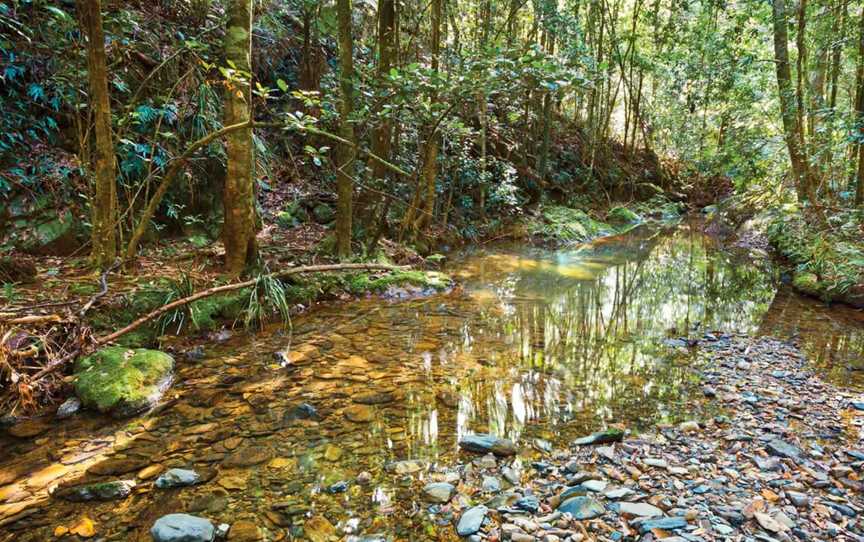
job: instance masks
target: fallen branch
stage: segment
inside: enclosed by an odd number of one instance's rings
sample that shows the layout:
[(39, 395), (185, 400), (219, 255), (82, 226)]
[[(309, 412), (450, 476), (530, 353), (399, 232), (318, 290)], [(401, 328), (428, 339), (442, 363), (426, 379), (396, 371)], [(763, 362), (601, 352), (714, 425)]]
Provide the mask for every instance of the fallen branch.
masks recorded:
[[(329, 264), (295, 267), (272, 273), (244, 281), (232, 283), (207, 289), (164, 305), (137, 319), (128, 325), (112, 333), (93, 340), (93, 346), (98, 347), (105, 345), (170, 311), (207, 297), (256, 285), (261, 280), (267, 278), (276, 279), (298, 274), (309, 273), (336, 272), (356, 270), (376, 270), (395, 271), (408, 269), (411, 267), (368, 263), (350, 263), (346, 264)], [(31, 382), (35, 382), (83, 353), (83, 349), (80, 348), (51, 363), (42, 369), (32, 377)]]
[(39, 324), (49, 322), (57, 323), (65, 320), (63, 317), (57, 314), (51, 314), (47, 315), (30, 315), (6, 319), (0, 319), (0, 322), (7, 324)]

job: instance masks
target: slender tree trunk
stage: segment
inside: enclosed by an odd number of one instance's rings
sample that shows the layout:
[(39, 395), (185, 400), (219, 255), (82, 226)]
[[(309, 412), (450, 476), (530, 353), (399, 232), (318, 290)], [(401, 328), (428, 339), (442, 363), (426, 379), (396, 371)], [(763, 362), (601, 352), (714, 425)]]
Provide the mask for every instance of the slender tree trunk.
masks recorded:
[[(339, 64), (340, 68), (339, 81), (341, 97), (340, 108), (340, 136), (353, 144), (355, 140), (354, 131), (350, 118), (353, 112), (354, 77), (352, 21), (352, 0), (337, 0), (339, 55)], [(353, 147), (341, 144), (337, 148), (337, 206), (336, 229), (336, 255), (341, 259), (348, 259), (351, 254), (353, 182), (350, 171), (355, 155)]]
[[(224, 223), (222, 234), (225, 251), (225, 272), (232, 276), (239, 276), (248, 265), (254, 263), (257, 256), (255, 194), (255, 162), (252, 126), (230, 133), (226, 138), (227, 170), (223, 195)], [(251, 90), (252, 0), (230, 0), (227, 4), (228, 25), (225, 37), (225, 56), (238, 70), (240, 76), (230, 83), (226, 92), (225, 113), (225, 125), (232, 125), (248, 121), (251, 117)]]
[[(380, 0), (379, 4), (378, 37), (379, 59), (377, 70), (377, 74), (379, 82), (385, 78), (395, 64), (396, 56), (395, 29), (396, 19), (395, 0)], [(389, 120), (385, 120), (374, 130), (372, 145), (373, 153), (385, 159), (389, 159), (392, 133), (392, 124)], [(386, 171), (378, 162), (372, 162), (372, 178), (384, 178)]]
[(860, 206), (864, 205), (864, 144), (860, 141), (864, 136), (864, 9), (862, 9), (860, 20), (858, 44), (858, 60), (856, 78), (856, 102), (855, 107), (856, 111), (857, 151), (858, 162), (857, 166), (855, 200), (855, 205)]
[[(440, 137), (432, 124), (428, 127), (429, 132), (426, 141), (421, 180), (421, 189), (425, 189), (425, 196), (420, 214), (416, 218), (414, 231), (418, 232), (430, 224), (435, 210), (436, 195), (437, 161), (440, 142)], [(430, 46), (432, 71), (437, 74), (439, 70), (440, 56), (441, 30), (442, 0), (432, 0), (431, 11), (431, 27)], [(433, 91), (431, 98), (433, 104), (438, 102), (438, 91)]]
[[(774, 52), (782, 121), (793, 174), (800, 199), (812, 196), (811, 182), (808, 164), (802, 147), (803, 135), (801, 131), (800, 116), (797, 111), (796, 93), (793, 87), (789, 60), (787, 18), (785, 0), (773, 0)], [(816, 204), (815, 198), (810, 202)]]
[(117, 255), (116, 233), (117, 212), (115, 175), (116, 169), (113, 143), (111, 110), (104, 34), (102, 25), (101, 0), (79, 0), (78, 5), (83, 29), (88, 39), (87, 50), (91, 108), (94, 112), (95, 128), (95, 154), (92, 164), (95, 176), (94, 194), (91, 203), (92, 214), (91, 257), (93, 265), (101, 269), (106, 268), (112, 264)]

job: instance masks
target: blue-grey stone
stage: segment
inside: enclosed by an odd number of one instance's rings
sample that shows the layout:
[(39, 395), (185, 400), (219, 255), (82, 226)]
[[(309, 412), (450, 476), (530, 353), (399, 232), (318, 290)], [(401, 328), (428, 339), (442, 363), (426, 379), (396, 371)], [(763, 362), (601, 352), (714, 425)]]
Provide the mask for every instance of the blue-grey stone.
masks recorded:
[(569, 513), (574, 519), (581, 520), (591, 519), (602, 516), (605, 512), (603, 505), (591, 497), (583, 496), (578, 496), (566, 500), (559, 505), (558, 511), (564, 513)]
[(135, 486), (135, 482), (131, 480), (116, 480), (114, 481), (95, 483), (59, 489), (54, 494), (55, 497), (61, 498), (72, 502), (99, 501), (107, 501), (126, 498)]
[(81, 400), (73, 396), (68, 399), (57, 408), (56, 415), (56, 419), (65, 419), (70, 417), (77, 413), (82, 408)]
[(460, 518), (457, 527), (457, 534), (461, 536), (469, 536), (478, 532), (482, 526), (484, 520), (488, 511), (487, 506), (480, 505), (471, 508), (465, 511)]
[(172, 468), (160, 475), (155, 482), (155, 487), (162, 489), (182, 487), (194, 485), (200, 482), (200, 477), (197, 472), (188, 469)]
[(687, 520), (682, 517), (665, 517), (667, 518), (652, 519), (646, 520), (639, 523), (639, 529), (642, 534), (649, 532), (653, 529), (671, 530), (683, 528), (687, 526)]
[(787, 458), (795, 460), (799, 460), (802, 456), (802, 451), (798, 448), (780, 439), (773, 439), (766, 444), (766, 448), (769, 453), (776, 456)]
[(459, 442), (460, 447), (469, 451), (481, 453), (492, 453), (497, 456), (510, 456), (516, 454), (516, 448), (512, 441), (500, 438), (490, 434), (476, 434), (474, 435), (468, 435), (462, 438)]
[(150, 532), (154, 542), (212, 542), (215, 537), (215, 528), (211, 521), (207, 519), (186, 514), (179, 513), (175, 514), (169, 514), (158, 519), (151, 528)]
[(577, 439), (572, 443), (575, 445), (607, 444), (622, 441), (624, 434), (623, 430), (613, 428), (602, 431), (596, 432), (588, 436)]
[(455, 488), (452, 484), (444, 482), (438, 482), (436, 483), (430, 483), (425, 486), (422, 491), (424, 499), (429, 502), (438, 503), (448, 503), (455, 491)]
[(537, 497), (528, 495), (519, 499), (515, 502), (515, 507), (519, 509), (527, 511), (531, 513), (536, 513), (539, 509), (540, 503)]
[(860, 411), (864, 411), (864, 402), (860, 401), (851, 401), (850, 404), (853, 408)]

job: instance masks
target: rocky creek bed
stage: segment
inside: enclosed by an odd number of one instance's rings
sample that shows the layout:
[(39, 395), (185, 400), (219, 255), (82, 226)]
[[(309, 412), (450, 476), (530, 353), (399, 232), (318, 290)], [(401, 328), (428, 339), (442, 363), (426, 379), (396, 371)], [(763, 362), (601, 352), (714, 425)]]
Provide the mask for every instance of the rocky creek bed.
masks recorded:
[[(351, 510), (317, 509), (293, 496), (290, 485), (281, 487), (286, 498), (269, 504), (258, 516), (240, 510), (248, 482), (243, 472), (265, 466), (277, 475), (292, 460), (280, 459), (271, 448), (251, 446), (238, 435), (213, 433), (206, 423), (183, 430), (184, 439), (206, 443), (212, 451), (212, 461), (200, 456), (192, 468), (181, 468), (179, 459), (111, 458), (87, 469), (101, 482), (52, 489), (53, 499), (34, 506), (0, 504), (1, 540), (45, 540), (54, 536), (88, 538), (108, 533), (107, 540), (205, 541), (224, 536), (231, 541), (305, 539), (314, 541), (447, 540), (462, 536), (475, 541), (665, 540), (669, 542), (707, 540), (864, 540), (859, 517), (862, 507), (860, 473), (864, 463), (859, 434), (864, 415), (858, 394), (819, 380), (797, 348), (776, 339), (707, 334), (696, 345), (675, 347), (695, 350), (703, 385), (701, 399), (692, 404), (692, 420), (633, 435), (614, 428), (560, 446), (541, 439), (513, 442), (488, 435), (463, 436), (458, 464), (404, 460), (387, 463), (384, 473), (406, 501), (377, 500), (370, 472), (339, 481), (322, 490), (331, 495), (365, 495), (376, 512), (365, 519), (345, 517)], [(290, 416), (290, 423), (309, 424), (317, 414), (313, 406), (299, 407)], [(381, 518), (395, 515), (402, 526), (397, 530), (387, 528)], [(8, 501), (14, 484), (0, 488), (0, 497)], [(181, 497), (193, 487), (198, 490), (191, 501)], [(334, 445), (324, 455), (344, 453)], [(67, 514), (56, 516), (50, 511), (61, 507)]]
[[(275, 325), (257, 334), (221, 333), (206, 343), (172, 344), (177, 377), (153, 410), (121, 421), (65, 403), (54, 415), (18, 421), (0, 431), (0, 542), (91, 539), (108, 541), (297, 540), (359, 542), (457, 540), (723, 540), (859, 540), (859, 472), (864, 460), (859, 437), (861, 323), (776, 290), (769, 276), (749, 261), (712, 248), (697, 232), (682, 227), (669, 235), (635, 230), (624, 237), (556, 253), (507, 249), (469, 255), (452, 267), (462, 287), (428, 297), (386, 300), (370, 298), (322, 307), (294, 321), (291, 330)], [(793, 342), (757, 337), (776, 330)]]

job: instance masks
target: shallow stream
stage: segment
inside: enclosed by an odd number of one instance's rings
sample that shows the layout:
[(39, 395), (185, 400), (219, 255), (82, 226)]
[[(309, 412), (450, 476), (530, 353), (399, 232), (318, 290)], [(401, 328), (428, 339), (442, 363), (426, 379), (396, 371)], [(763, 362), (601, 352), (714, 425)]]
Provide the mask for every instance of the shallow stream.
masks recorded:
[[(457, 255), (446, 267), (461, 285), (452, 291), (425, 297), (391, 295), (328, 305), (293, 320), (291, 330), (275, 325), (256, 335), (237, 334), (224, 343), (204, 345), (204, 359), (187, 360), (180, 354), (178, 382), (156, 412), (132, 420), (118, 421), (86, 414), (61, 422), (46, 420), (43, 430), (29, 438), (0, 437), (0, 541), (50, 540), (59, 526), (75, 530), (85, 517), (105, 540), (150, 540), (148, 530), (160, 515), (187, 511), (229, 524), (247, 519), (263, 529), (269, 541), (299, 537), (307, 517), (323, 515), (340, 533), (383, 534), (407, 540), (456, 538), (451, 528), (431, 521), (418, 502), (419, 473), (410, 479), (392, 471), (393, 461), (408, 460), (446, 464), (463, 461), (456, 444), (461, 435), (483, 431), (510, 438), (526, 449), (520, 460), (530, 462), (547, 441), (558, 444), (614, 423), (634, 430), (690, 419), (701, 395), (688, 344), (728, 331), (775, 335), (797, 342), (827, 379), (864, 389), (864, 318), (859, 310), (826, 307), (783, 288), (765, 256), (753, 257), (719, 249), (697, 229), (686, 224), (666, 230), (639, 227), (628, 234), (572, 249), (553, 251), (517, 245), (493, 245)], [(117, 479), (137, 480), (137, 487), (127, 499), (102, 503), (71, 503), (47, 496), (56, 485)], [(162, 491), (150, 483), (160, 470), (172, 467), (195, 468), (207, 481), (203, 485)], [(282, 352), (291, 362), (283, 367), (275, 353)], [(412, 463), (400, 463), (400, 472), (414, 470)]]

